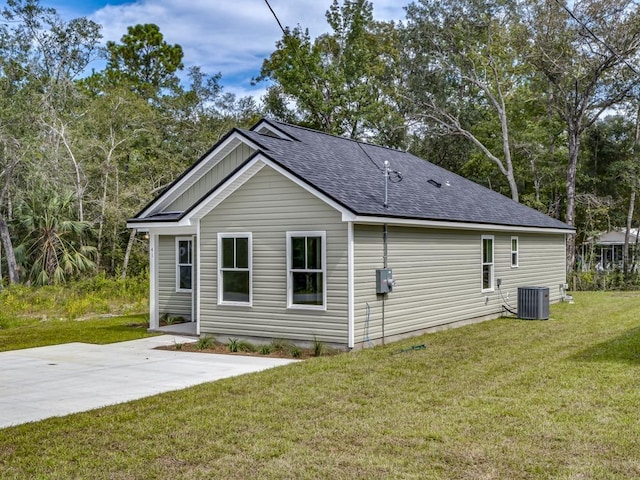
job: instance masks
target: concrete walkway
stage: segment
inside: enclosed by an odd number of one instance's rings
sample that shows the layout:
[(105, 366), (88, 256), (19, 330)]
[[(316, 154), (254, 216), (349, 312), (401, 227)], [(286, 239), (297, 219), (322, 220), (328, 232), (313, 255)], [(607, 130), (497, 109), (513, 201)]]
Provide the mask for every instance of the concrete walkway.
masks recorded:
[(163, 335), (143, 339), (106, 345), (73, 343), (4, 352), (0, 352), (0, 428), (93, 409), (233, 376), (254, 372), (294, 362), (288, 359), (195, 353), (153, 349), (158, 346), (192, 342), (195, 338), (172, 335)]

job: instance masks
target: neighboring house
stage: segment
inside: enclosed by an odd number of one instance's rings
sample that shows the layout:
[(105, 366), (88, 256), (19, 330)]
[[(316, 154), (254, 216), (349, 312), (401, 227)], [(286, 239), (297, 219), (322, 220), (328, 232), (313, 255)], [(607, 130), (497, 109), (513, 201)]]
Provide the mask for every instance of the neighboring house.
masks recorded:
[[(582, 271), (596, 270), (600, 272), (623, 268), (623, 253), (625, 241), (625, 228), (621, 228), (605, 232), (591, 238), (581, 246), (580, 252), (579, 265)], [(638, 233), (637, 229), (631, 229), (629, 236), (629, 254), (631, 263), (635, 265), (635, 261), (638, 242)]]
[[(195, 321), (198, 334), (270, 340), (274, 338), (303, 342), (316, 340), (351, 348), (412, 335), (433, 327), (500, 316), (505, 300), (515, 306), (518, 286), (548, 286), (551, 301), (558, 301), (566, 278), (565, 236), (574, 232), (569, 226), (408, 153), (367, 144), (269, 120), (262, 120), (250, 130), (234, 129), (127, 224), (150, 235), (150, 327), (156, 329), (162, 314), (180, 315)], [(380, 268), (388, 266), (396, 283), (391, 293), (376, 294), (385, 275)], [(389, 162), (390, 173), (385, 176), (385, 162)]]

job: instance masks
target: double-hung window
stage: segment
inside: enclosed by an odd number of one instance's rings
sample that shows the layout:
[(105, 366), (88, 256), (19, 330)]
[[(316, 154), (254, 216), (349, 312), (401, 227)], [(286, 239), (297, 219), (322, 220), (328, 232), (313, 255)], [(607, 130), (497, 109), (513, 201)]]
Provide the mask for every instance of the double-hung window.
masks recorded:
[(287, 297), (288, 307), (299, 308), (320, 309), (324, 310), (326, 306), (326, 237), (325, 232), (287, 232)]
[(511, 267), (516, 269), (519, 265), (519, 242), (518, 237), (511, 237)]
[(193, 256), (193, 242), (191, 237), (176, 237), (176, 292), (188, 292), (192, 291)]
[(250, 233), (218, 233), (218, 303), (234, 305), (251, 306), (252, 302), (252, 237)]
[(486, 235), (481, 235), (482, 251), (481, 253), (482, 257), (482, 292), (489, 292), (494, 290), (494, 236)]

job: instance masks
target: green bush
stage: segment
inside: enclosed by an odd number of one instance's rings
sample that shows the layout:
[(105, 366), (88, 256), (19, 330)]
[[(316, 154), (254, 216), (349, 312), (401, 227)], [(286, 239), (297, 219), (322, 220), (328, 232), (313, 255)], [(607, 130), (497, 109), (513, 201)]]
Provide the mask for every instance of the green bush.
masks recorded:
[(213, 338), (210, 336), (206, 335), (204, 336), (199, 338), (197, 342), (196, 343), (196, 348), (199, 350), (204, 350), (212, 346), (213, 346), (214, 342)]
[(617, 269), (604, 272), (588, 271), (574, 272), (570, 277), (570, 281), (569, 285), (571, 290), (578, 291), (615, 290), (636, 290), (640, 288), (640, 274), (637, 272), (629, 272), (625, 275), (622, 270)]

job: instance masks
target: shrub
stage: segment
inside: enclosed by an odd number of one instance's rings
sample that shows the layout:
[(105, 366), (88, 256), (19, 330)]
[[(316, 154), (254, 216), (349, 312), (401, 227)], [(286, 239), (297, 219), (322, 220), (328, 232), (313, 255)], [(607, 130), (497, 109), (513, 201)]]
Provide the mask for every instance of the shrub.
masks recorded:
[(244, 341), (240, 341), (238, 344), (238, 351), (245, 352), (254, 352), (256, 351), (256, 347), (252, 344), (248, 342)]
[(227, 346), (230, 352), (235, 353), (239, 351), (239, 347), (240, 341), (236, 338), (230, 338), (227, 344)]
[(196, 343), (196, 347), (198, 350), (202, 350), (206, 349), (210, 347), (214, 344), (213, 338), (208, 335), (203, 336), (205, 337), (200, 337)]
[(317, 357), (322, 356), (325, 352), (326, 348), (324, 343), (318, 340), (314, 337), (313, 351), (313, 355)]

